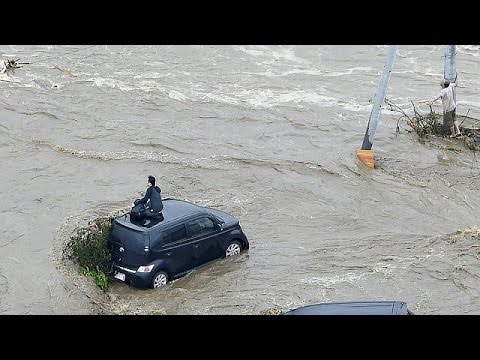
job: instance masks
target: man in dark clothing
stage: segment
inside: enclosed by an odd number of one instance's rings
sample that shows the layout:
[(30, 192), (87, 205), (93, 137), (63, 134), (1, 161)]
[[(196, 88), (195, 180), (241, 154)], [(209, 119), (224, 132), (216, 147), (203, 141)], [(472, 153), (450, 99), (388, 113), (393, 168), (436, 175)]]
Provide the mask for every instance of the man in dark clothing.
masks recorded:
[(157, 218), (162, 217), (163, 204), (161, 198), (161, 189), (155, 185), (156, 180), (154, 176), (149, 176), (147, 181), (148, 187), (146, 193), (144, 197), (140, 199), (135, 199), (134, 206), (131, 211), (131, 217), (138, 219), (149, 218)]

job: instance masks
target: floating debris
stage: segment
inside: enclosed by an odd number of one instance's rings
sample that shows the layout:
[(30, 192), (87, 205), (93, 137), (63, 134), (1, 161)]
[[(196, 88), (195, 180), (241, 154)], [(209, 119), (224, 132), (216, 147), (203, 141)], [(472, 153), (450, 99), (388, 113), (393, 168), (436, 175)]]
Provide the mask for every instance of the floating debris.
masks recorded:
[[(413, 115), (408, 115), (402, 108), (385, 98), (385, 103), (389, 106), (389, 110), (402, 113), (402, 115), (397, 121), (396, 133), (400, 133), (400, 121), (405, 120), (407, 124), (421, 139), (431, 135), (443, 137), (447, 137), (447, 133), (443, 126), (443, 114), (435, 113), (430, 105), (430, 112), (423, 114), (420, 113), (414, 103), (412, 101), (413, 111)], [(471, 150), (474, 151), (480, 150), (480, 120), (468, 116), (469, 111), (467, 111), (466, 115), (457, 115), (456, 118), (459, 124), (461, 135), (450, 139), (459, 139), (463, 140), (466, 147)]]
[(11, 71), (15, 71), (13, 70), (18, 69), (24, 67), (19, 65), (21, 65), (30, 64), (27, 62), (19, 62), (20, 59), (18, 58), (19, 59), (5, 60), (1, 61), (0, 64), (0, 73), (5, 73)]
[(54, 65), (54, 69), (55, 68), (63, 72), (72, 77), (76, 77), (76, 75), (75, 75), (69, 70), (62, 66), (58, 65)]

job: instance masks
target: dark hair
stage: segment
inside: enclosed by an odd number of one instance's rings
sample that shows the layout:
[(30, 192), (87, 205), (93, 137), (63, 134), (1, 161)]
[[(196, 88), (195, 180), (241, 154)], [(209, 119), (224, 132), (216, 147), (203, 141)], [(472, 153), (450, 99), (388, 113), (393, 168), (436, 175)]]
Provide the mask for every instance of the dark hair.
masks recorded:
[(450, 82), (448, 80), (444, 80), (444, 86), (445, 88), (449, 86)]
[(149, 182), (153, 185), (151, 186), (155, 186), (155, 181), (156, 183), (155, 177), (151, 176), (148, 176), (148, 182)]

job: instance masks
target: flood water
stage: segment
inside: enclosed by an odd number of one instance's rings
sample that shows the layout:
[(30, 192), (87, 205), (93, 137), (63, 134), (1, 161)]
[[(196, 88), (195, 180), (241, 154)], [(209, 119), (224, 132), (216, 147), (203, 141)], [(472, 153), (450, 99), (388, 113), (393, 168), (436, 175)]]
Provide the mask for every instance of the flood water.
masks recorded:
[[(461, 139), (430, 138), (423, 143), (402, 120), (395, 132), (400, 114), (384, 108), (373, 145), (376, 169), (368, 170), (357, 160), (356, 151), (360, 149), (389, 47), (384, 45), (272, 46), (209, 46), (0, 45), (0, 58), (30, 62), (13, 73), (0, 75), (0, 200), (0, 314), (166, 314), (170, 315), (263, 314), (320, 302), (362, 300), (404, 300), (416, 314), (480, 314), (479, 248), (480, 168), (477, 155), (463, 146)], [(91, 220), (129, 206), (134, 199), (145, 193), (146, 176), (155, 175), (164, 197), (175, 197), (230, 212), (238, 218), (250, 242), (250, 250), (239, 257), (224, 259), (155, 290), (135, 289), (115, 281), (106, 295), (61, 258), (61, 249), (76, 227), (84, 226)], [(438, 95), (444, 66), (444, 45), (400, 45), (386, 97), (411, 114), (411, 100)], [(459, 78), (457, 114), (480, 119), (480, 46), (456, 46)], [(433, 107), (440, 113), (441, 101)]]

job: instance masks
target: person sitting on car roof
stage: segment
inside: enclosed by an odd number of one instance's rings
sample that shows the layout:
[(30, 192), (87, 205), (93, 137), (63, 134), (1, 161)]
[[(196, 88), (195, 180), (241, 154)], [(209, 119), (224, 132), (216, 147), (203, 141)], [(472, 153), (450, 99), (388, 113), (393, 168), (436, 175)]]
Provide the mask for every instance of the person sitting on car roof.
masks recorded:
[(146, 193), (144, 197), (140, 199), (136, 199), (130, 213), (131, 217), (139, 219), (148, 218), (157, 218), (162, 216), (163, 204), (161, 197), (161, 189), (155, 185), (156, 179), (152, 176), (148, 176), (147, 185), (147, 189)]

